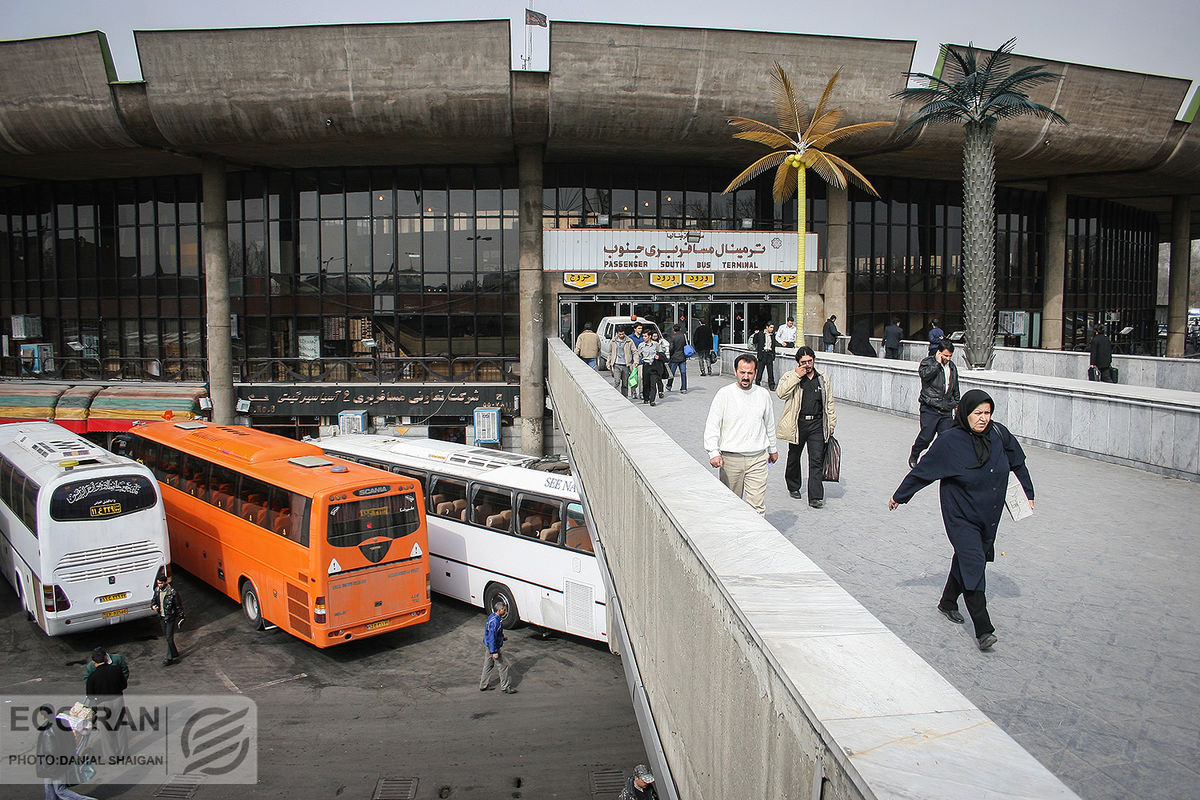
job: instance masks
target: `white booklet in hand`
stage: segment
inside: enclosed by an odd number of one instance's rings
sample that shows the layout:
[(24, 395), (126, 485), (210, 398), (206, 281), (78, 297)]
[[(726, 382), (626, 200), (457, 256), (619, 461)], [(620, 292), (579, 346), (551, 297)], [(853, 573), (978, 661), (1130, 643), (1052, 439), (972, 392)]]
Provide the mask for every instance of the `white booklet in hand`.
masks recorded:
[(1010, 472), (1005, 501), (1006, 507), (1013, 521), (1019, 521), (1033, 515), (1033, 510), (1023, 488), (1014, 473)]

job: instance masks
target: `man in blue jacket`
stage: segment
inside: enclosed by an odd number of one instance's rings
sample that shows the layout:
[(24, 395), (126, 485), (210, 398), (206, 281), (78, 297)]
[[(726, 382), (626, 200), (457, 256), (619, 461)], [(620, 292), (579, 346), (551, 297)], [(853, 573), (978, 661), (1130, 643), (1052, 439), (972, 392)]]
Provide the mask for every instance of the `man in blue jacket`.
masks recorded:
[(488, 691), (490, 678), (493, 667), (498, 670), (501, 691), (509, 694), (517, 692), (511, 685), (509, 667), (502, 655), (501, 651), (505, 638), (503, 633), (502, 618), (508, 608), (503, 600), (497, 600), (493, 607), (493, 613), (489, 615), (485, 628), (484, 641), (487, 651), (480, 681), (480, 691)]

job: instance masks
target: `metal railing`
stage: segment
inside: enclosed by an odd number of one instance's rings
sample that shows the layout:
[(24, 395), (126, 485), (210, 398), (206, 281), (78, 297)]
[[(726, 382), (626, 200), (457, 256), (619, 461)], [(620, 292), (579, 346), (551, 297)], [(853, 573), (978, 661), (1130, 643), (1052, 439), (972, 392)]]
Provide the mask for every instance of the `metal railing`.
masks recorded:
[(32, 381), (112, 381), (125, 380), (155, 382), (204, 383), (207, 379), (207, 361), (203, 358), (104, 358), (73, 356), (56, 356), (47, 362), (39, 363), (36, 372), (28, 360), (12, 356), (0, 358), (0, 376), (9, 379)]
[(242, 383), (488, 383), (517, 384), (520, 376), (518, 359), (499, 357), (414, 357), (402, 358), (380, 357), (318, 359), (280, 358), (247, 359), (236, 363), (235, 381)]

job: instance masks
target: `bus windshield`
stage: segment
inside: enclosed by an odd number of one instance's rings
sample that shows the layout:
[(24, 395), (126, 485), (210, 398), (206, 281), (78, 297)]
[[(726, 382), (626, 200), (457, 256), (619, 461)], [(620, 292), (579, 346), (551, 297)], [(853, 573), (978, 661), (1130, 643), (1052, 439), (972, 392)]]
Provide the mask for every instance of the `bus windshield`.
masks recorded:
[(407, 493), (396, 495), (367, 498), (329, 505), (327, 540), (332, 547), (355, 547), (366, 541), (380, 537), (398, 539), (419, 529), (420, 521), (415, 493)]
[(120, 475), (86, 479), (63, 484), (55, 488), (50, 501), (50, 512), (52, 520), (65, 521), (108, 519), (154, 507), (158, 501), (158, 496), (150, 480), (140, 475)]

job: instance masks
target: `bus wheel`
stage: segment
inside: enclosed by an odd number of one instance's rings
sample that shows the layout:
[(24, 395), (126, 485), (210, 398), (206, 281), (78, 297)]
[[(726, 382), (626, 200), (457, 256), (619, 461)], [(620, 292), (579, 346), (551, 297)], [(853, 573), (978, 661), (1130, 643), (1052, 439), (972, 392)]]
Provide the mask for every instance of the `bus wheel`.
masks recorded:
[(254, 585), (249, 581), (245, 581), (242, 586), (241, 599), (243, 612), (252, 630), (265, 630), (265, 625), (262, 615), (260, 603)]
[(503, 628), (507, 630), (517, 627), (520, 623), (519, 613), (512, 592), (505, 584), (493, 583), (488, 585), (484, 597), (485, 608), (489, 614), (493, 611), (495, 604), (498, 600), (504, 602), (507, 608), (505, 615), (501, 619)]

